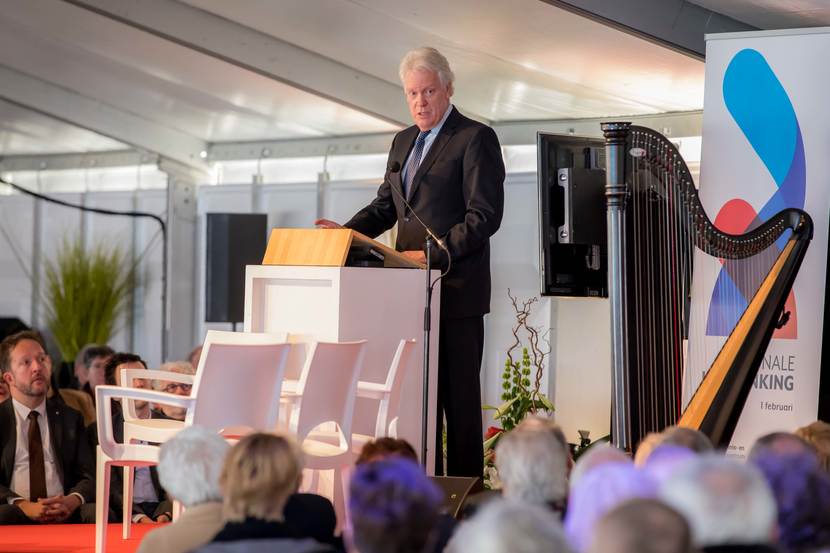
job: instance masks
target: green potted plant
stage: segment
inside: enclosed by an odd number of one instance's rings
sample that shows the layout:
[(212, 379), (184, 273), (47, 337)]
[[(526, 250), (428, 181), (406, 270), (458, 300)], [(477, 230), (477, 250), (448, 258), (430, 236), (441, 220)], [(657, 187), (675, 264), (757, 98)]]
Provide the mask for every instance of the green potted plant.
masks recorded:
[(114, 335), (128, 308), (136, 285), (134, 265), (121, 248), (116, 245), (108, 248), (101, 244), (88, 249), (84, 247), (80, 237), (65, 240), (53, 259), (45, 262), (46, 281), (45, 294), (47, 317), (47, 326), (54, 338), (64, 362), (73, 362), (80, 349), (88, 343), (106, 344)]
[[(506, 359), (502, 376), (502, 404), (498, 406), (484, 405), (485, 409), (495, 411), (493, 418), (500, 425), (489, 427), (485, 436), (484, 447), (485, 485), (491, 487), (495, 484), (494, 451), (496, 444), (503, 433), (511, 430), (530, 414), (544, 413), (549, 414), (554, 411), (554, 406), (547, 396), (541, 392), (546, 357), (550, 352), (550, 346), (545, 337), (547, 333), (528, 323), (533, 304), (539, 300), (537, 296), (521, 302), (508, 290), (508, 294), (515, 312), (515, 322), (512, 328), (513, 341), (506, 353)], [(540, 344), (543, 339), (545, 345)]]

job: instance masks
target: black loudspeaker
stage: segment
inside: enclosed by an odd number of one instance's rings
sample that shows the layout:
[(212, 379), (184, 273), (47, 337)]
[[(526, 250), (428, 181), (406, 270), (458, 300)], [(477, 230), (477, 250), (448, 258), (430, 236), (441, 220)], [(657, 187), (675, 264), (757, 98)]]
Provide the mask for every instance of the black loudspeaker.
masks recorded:
[(454, 518), (458, 518), (468, 497), (484, 490), (482, 479), (477, 477), (463, 477), (433, 476), (429, 478), (443, 491), (445, 497), (444, 506), (444, 510)]
[(14, 317), (0, 317), (0, 341), (1, 341), (8, 336), (24, 330), (30, 330), (30, 328), (18, 318)]
[(537, 136), (538, 163), (540, 253), (540, 271), (541, 291), (543, 295), (563, 296), (607, 297), (607, 257), (604, 143), (601, 139), (552, 134), (539, 132)]
[(205, 321), (210, 322), (241, 322), (244, 318), (244, 308), (245, 266), (251, 264), (261, 264), (266, 247), (267, 227), (267, 214), (208, 213), (206, 227), (206, 312)]

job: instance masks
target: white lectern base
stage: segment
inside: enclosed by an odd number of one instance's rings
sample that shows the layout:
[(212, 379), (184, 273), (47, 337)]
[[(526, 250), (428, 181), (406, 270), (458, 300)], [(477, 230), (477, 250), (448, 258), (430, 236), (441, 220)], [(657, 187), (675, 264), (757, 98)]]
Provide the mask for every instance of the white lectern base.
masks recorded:
[[(400, 339), (416, 339), (417, 345), (412, 367), (403, 384), (398, 425), (398, 436), (410, 442), (417, 452), (421, 452), (421, 424), (423, 377), (423, 323), (425, 274), (424, 270), (381, 268), (284, 266), (248, 266), (246, 270), (244, 332), (283, 332), (308, 335), (320, 341), (349, 341), (367, 339), (369, 343), (360, 380), (383, 383)], [(434, 473), (435, 413), (436, 401), (440, 290), (440, 282), (435, 289), (432, 302), (430, 357), (427, 469), (429, 475)], [(356, 403), (353, 432), (371, 436), (374, 432), (378, 402), (359, 398)], [(439, 275), (439, 271), (432, 271), (433, 280)]]

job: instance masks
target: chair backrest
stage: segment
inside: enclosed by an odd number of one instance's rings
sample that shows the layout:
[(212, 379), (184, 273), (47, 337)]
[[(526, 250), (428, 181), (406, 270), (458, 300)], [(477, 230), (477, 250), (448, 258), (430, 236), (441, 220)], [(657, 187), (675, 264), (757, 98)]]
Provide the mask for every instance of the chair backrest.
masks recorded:
[(366, 340), (356, 342), (342, 342), (338, 343), (320, 342), (312, 343), (309, 348), (308, 357), (298, 384), (298, 393), (301, 397), (299, 408), (292, 411), (290, 427), (301, 443), (306, 438), (309, 432), (322, 423), (335, 421), (350, 444), (352, 419), (358, 378), (365, 353)]
[(302, 372), (307, 360), (311, 346), (317, 340), (312, 334), (299, 333), (287, 333), (286, 342), (293, 344), (289, 353), (286, 365), (285, 380), (300, 380)]
[(387, 374), (386, 386), (390, 391), (388, 399), (380, 402), (375, 435), (379, 437), (386, 436), (397, 437), (396, 425), (399, 411), (402, 384), (407, 374), (412, 367), (416, 343), (414, 339), (400, 341)]
[(195, 424), (220, 432), (231, 428), (235, 430), (241, 427), (259, 431), (270, 431), (276, 426), (279, 409), (279, 401), (286, 361), (290, 346), (285, 342), (285, 334), (243, 333), (210, 330), (207, 335), (192, 391), (195, 400), (193, 409), (188, 411), (185, 421), (186, 425)]

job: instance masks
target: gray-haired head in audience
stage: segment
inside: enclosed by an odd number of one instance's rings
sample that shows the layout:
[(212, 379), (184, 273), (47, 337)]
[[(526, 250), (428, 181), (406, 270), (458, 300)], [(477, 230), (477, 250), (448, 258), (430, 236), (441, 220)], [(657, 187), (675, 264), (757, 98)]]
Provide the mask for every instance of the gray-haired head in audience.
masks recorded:
[(693, 540), (696, 546), (747, 545), (770, 543), (775, 532), (777, 511), (774, 498), (769, 487), (761, 474), (755, 467), (715, 454), (707, 454), (689, 462), (661, 486), (659, 497), (686, 517), (691, 527)]
[(635, 468), (632, 463), (607, 463), (592, 469), (587, 473), (571, 488), (565, 520), (565, 531), (573, 549), (580, 552), (586, 550), (593, 536), (596, 522), (613, 508), (630, 499), (637, 498), (648, 498), (656, 496), (657, 486), (649, 476)]
[(592, 540), (586, 553), (690, 553), (692, 549), (690, 529), (682, 515), (664, 503), (654, 499), (634, 499), (625, 502), (608, 512), (597, 522)]
[(477, 512), (475, 516), (460, 525), (446, 548), (444, 553), (571, 553), (561, 525), (553, 512), (541, 506), (505, 499), (497, 499), (489, 502)]
[(220, 436), (202, 427), (192, 426), (182, 430), (171, 439), (163, 444), (160, 449), (158, 471), (160, 482), (170, 495), (182, 502), (186, 507), (214, 501), (223, 501), (219, 482), (225, 457), (230, 445)]
[(495, 462), (503, 487), (503, 495), (508, 498), (538, 504), (564, 505), (568, 489), (567, 481), (568, 459), (568, 452), (554, 433), (543, 427), (525, 427), (521, 426), (502, 436), (497, 444)]
[(632, 464), (632, 460), (627, 453), (607, 443), (596, 443), (580, 456), (576, 462), (570, 474), (570, 488), (573, 489), (574, 487), (583, 476), (595, 468), (605, 464)]

